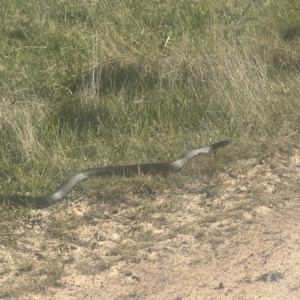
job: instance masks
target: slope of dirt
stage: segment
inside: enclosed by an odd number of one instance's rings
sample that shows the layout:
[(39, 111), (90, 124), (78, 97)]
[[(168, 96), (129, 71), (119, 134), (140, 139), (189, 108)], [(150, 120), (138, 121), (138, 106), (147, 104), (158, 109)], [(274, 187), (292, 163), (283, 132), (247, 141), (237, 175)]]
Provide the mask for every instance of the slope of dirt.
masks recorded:
[[(86, 200), (41, 211), (32, 211), (30, 222), (16, 226), (1, 234), (0, 259), (2, 299), (107, 299), (287, 299), (300, 299), (300, 206), (299, 202), (300, 152), (297, 148), (292, 155), (283, 153), (263, 158), (239, 161), (218, 174), (214, 181), (219, 183), (217, 189), (211, 191), (207, 183), (201, 182), (196, 178), (182, 188), (171, 188), (156, 195), (150, 191), (140, 203), (139, 195), (132, 193), (130, 205), (123, 203), (113, 207), (98, 201), (94, 203)], [(11, 287), (20, 291), (14, 294)]]

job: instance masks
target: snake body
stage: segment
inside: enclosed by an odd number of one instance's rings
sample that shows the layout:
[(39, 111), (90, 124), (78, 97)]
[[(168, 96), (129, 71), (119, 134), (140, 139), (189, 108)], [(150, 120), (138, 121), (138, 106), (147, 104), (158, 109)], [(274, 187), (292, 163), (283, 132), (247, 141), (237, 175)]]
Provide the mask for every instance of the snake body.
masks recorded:
[(34, 196), (16, 195), (5, 197), (13, 204), (20, 204), (25, 201), (32, 204), (37, 208), (42, 208), (47, 207), (53, 204), (57, 201), (60, 200), (69, 194), (72, 189), (80, 182), (90, 177), (97, 176), (108, 176), (115, 175), (127, 177), (137, 174), (159, 173), (166, 174), (170, 172), (175, 172), (181, 169), (191, 158), (200, 153), (207, 153), (220, 147), (226, 146), (230, 142), (226, 141), (222, 141), (211, 145), (192, 150), (186, 152), (176, 160), (171, 162), (153, 163), (138, 164), (119, 166), (111, 166), (89, 169), (75, 173), (65, 180), (52, 194), (43, 196)]

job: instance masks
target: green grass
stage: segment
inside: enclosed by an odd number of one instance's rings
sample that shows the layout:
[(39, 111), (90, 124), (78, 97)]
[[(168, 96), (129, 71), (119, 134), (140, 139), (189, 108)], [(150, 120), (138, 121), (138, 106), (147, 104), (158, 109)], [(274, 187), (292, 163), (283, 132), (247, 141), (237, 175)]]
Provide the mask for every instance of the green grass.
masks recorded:
[(1, 36), (0, 71), (1, 90), (0, 135), (0, 173), (3, 195), (15, 192), (38, 194), (51, 191), (70, 173), (80, 169), (100, 165), (169, 160), (189, 148), (226, 138), (235, 141), (243, 152), (256, 141), (269, 136), (276, 136), (283, 127), (298, 131), (299, 117), (299, 61), (300, 4), (296, 1), (273, 3), (269, 1), (235, 3), (230, 1), (221, 4), (217, 1), (166, 1), (154, 3), (129, 1), (124, 0), (116, 5), (108, 1), (92, 2), (29, 1), (25, 4), (16, 0), (3, 2), (0, 11)]
[[(123, 0), (116, 3), (109, 1), (35, 1), (3, 0), (0, 6), (0, 182), (1, 198), (15, 193), (37, 195), (50, 193), (72, 172), (98, 166), (172, 160), (188, 149), (226, 139), (233, 141), (222, 160), (228, 163), (236, 157), (250, 157), (266, 141), (275, 140), (286, 132), (299, 132), (300, 116), (300, 6), (299, 1), (207, 1), (133, 1)], [(98, 190), (104, 201), (127, 202), (125, 194), (134, 191), (143, 194), (160, 187), (185, 186), (175, 174), (172, 180), (162, 179), (155, 183), (145, 177), (128, 181), (114, 178), (88, 182), (89, 189)], [(76, 227), (82, 220), (78, 217), (61, 213), (54, 217), (51, 224), (52, 235), (65, 238), (65, 232)], [(3, 203), (0, 210), (2, 220), (28, 212), (26, 207), (16, 212)], [(167, 213), (178, 209), (178, 204), (171, 199), (161, 205), (161, 210)], [(213, 172), (219, 168), (217, 156), (199, 172)], [(133, 212), (131, 218), (138, 219), (151, 216), (151, 206), (148, 210)], [(217, 245), (223, 238), (216, 229), (211, 239)], [(217, 217), (213, 214), (205, 217), (200, 223), (214, 223)], [(191, 228), (177, 227), (173, 233), (189, 231)], [(205, 236), (200, 225), (196, 230), (201, 238)], [(211, 183), (211, 191), (217, 190), (217, 183)], [(151, 232), (144, 232), (145, 237), (152, 239)], [(65, 239), (72, 239), (72, 232)]]

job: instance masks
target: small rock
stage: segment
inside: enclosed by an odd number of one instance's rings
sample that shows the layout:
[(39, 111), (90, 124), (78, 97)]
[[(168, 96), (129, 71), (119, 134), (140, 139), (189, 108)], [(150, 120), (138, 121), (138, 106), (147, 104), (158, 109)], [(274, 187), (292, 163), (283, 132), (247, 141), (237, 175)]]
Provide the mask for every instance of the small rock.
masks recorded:
[(217, 289), (224, 289), (224, 284), (221, 282), (220, 282)]

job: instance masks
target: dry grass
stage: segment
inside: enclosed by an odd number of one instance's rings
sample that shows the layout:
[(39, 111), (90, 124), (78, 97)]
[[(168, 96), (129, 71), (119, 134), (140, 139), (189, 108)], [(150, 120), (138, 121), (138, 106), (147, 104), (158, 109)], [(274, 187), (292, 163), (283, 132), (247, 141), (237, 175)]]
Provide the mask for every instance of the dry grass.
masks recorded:
[[(21, 4), (19, 0), (6, 2), (0, 11), (1, 58), (0, 63), (1, 98), (0, 123), (0, 176), (1, 180), (0, 229), (0, 241), (4, 248), (2, 275), (9, 277), (13, 274), (21, 280), (15, 285), (7, 278), (2, 294), (6, 297), (17, 297), (25, 292), (37, 293), (55, 285), (65, 273), (65, 265), (77, 261), (77, 268), (83, 274), (102, 272), (120, 261), (131, 262), (144, 260), (155, 243), (182, 236), (192, 236), (201, 241), (208, 241), (216, 247), (239, 231), (238, 223), (246, 227), (255, 223), (255, 209), (261, 206), (271, 207), (291, 198), (299, 192), (295, 185), (285, 185), (279, 176), (274, 183), (264, 184), (254, 176), (263, 165), (273, 166), (268, 172), (284, 173), (286, 165), (277, 163), (277, 153), (284, 154), (284, 160), (293, 154), (299, 128), (299, 46), (299, 4), (294, 1), (261, 1), (256, 3), (229, 1), (182, 1), (152, 4), (144, 1), (138, 4), (125, 0), (116, 5), (108, 1), (71, 3), (55, 1), (48, 4), (32, 0)], [(197, 159), (180, 174), (173, 174), (168, 177), (108, 178), (82, 183), (68, 198), (69, 202), (64, 202), (44, 212), (34, 212), (28, 207), (12, 208), (5, 200), (5, 196), (16, 193), (36, 195), (51, 193), (71, 172), (98, 166), (172, 160), (188, 149), (214, 142), (223, 138), (233, 141), (230, 146), (204, 158)], [(234, 193), (221, 191), (222, 173), (229, 174), (231, 179), (239, 182)], [(251, 183), (239, 176), (245, 168), (253, 169)], [(79, 256), (68, 254), (70, 244), (84, 250)], [(86, 225), (91, 229), (92, 235), (77, 236)], [(185, 199), (200, 197), (191, 208)], [(94, 247), (101, 243), (99, 254), (93, 254)], [(20, 250), (28, 254), (25, 260), (19, 258)], [(107, 231), (108, 222), (115, 228), (115, 232)], [(27, 249), (26, 237), (34, 234)], [(280, 194), (282, 198), (270, 197), (271, 192)], [(278, 273), (264, 276), (269, 280)], [(44, 250), (51, 254), (45, 258)]]

